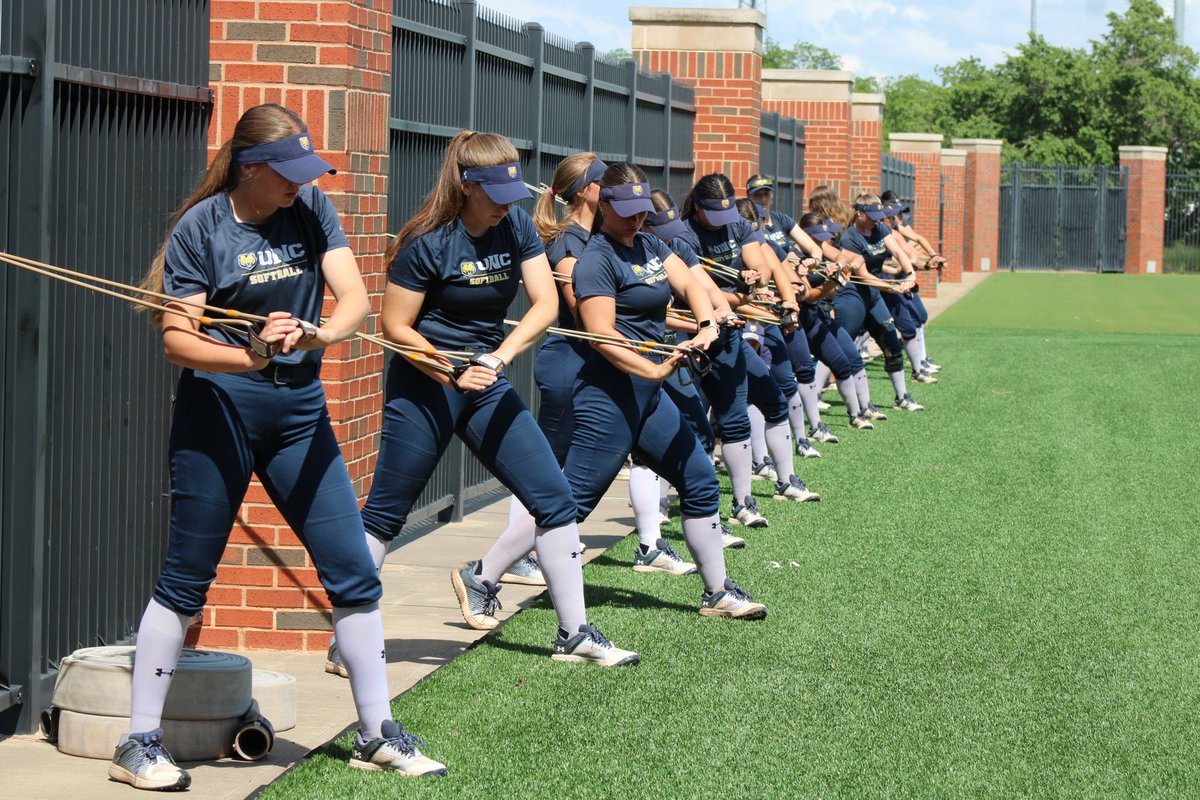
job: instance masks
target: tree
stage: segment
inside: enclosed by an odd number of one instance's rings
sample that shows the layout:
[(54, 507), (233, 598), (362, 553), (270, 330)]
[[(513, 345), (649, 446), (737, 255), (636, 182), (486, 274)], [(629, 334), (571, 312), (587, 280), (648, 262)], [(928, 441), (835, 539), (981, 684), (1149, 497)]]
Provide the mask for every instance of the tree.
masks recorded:
[(768, 36), (764, 42), (763, 68), (788, 68), (834, 70), (842, 69), (842, 58), (827, 49), (808, 42), (797, 42), (790, 48), (785, 48), (778, 42)]

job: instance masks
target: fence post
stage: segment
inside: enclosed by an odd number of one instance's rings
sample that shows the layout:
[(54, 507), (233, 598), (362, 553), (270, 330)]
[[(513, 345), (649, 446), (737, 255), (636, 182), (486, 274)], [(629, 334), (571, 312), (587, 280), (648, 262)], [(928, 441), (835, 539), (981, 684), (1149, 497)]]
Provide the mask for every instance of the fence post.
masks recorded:
[(1095, 231), (1097, 246), (1096, 271), (1103, 272), (1103, 266), (1107, 259), (1106, 237), (1104, 235), (1104, 224), (1106, 216), (1105, 210), (1106, 204), (1106, 183), (1107, 167), (1097, 165), (1096, 169), (1098, 193)]
[(1056, 196), (1054, 226), (1055, 235), (1054, 250), (1054, 266), (1056, 270), (1061, 268), (1062, 261), (1063, 239), (1062, 233), (1063, 211), (1062, 205), (1063, 201), (1063, 186), (1065, 179), (1064, 165), (1060, 163), (1056, 167)]
[(464, 515), (466, 478), (465, 474), (466, 456), (466, 446), (460, 440), (454, 439), (444, 454), (444, 458), (449, 459), (449, 468), (450, 484), (449, 491), (452, 497), (452, 505), (438, 512), (437, 517), (439, 522), (462, 522)]
[(629, 91), (627, 111), (628, 124), (627, 129), (627, 162), (634, 163), (637, 131), (637, 64), (632, 58), (622, 59), (626, 74), (625, 86)]
[(1021, 162), (1012, 162), (1011, 167), (1013, 179), (1012, 216), (1012, 247), (1010, 267), (1010, 271), (1015, 271), (1020, 264), (1022, 204), (1021, 171)]
[(458, 0), (460, 32), (464, 39), (463, 70), (460, 80), (460, 101), (463, 105), (460, 110), (463, 128), (475, 129), (475, 110), (477, 59), (476, 23), (477, 15), (477, 8), (475, 0)]
[(594, 151), (594, 106), (595, 84), (595, 48), (591, 43), (583, 42), (577, 45), (576, 49), (583, 54), (585, 62), (584, 74), (586, 79), (583, 102), (584, 126), (586, 133), (586, 141), (584, 149), (588, 151)]
[(665, 81), (663, 104), (664, 102), (663, 126), (664, 144), (663, 148), (664, 162), (662, 180), (662, 189), (667, 190), (670, 186), (672, 155), (672, 118), (673, 84), (670, 73), (665, 71), (659, 71), (658, 76)]
[(544, 45), (545, 31), (542, 25), (535, 23), (527, 23), (525, 28), (529, 50), (528, 54), (533, 61), (533, 69), (531, 79), (533, 94), (531, 126), (530, 130), (532, 171), (531, 182), (539, 185), (542, 181), (543, 122), (542, 122), (544, 102)]

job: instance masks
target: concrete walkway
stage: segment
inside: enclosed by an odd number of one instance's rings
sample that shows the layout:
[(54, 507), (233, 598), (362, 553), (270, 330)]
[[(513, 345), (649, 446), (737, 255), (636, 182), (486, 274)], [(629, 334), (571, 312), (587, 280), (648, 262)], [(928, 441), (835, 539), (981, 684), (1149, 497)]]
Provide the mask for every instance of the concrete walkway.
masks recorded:
[[(485, 635), (464, 625), (449, 580), (450, 570), (483, 555), (507, 522), (507, 497), (471, 513), (460, 523), (443, 525), (430, 533), (406, 540), (388, 555), (381, 573), (385, 592), (381, 604), (387, 652), (389, 689), (398, 695)], [(297, 726), (280, 734), (268, 759), (252, 763), (229, 759), (186, 766), (194, 777), (188, 796), (205, 800), (232, 800), (250, 797), (319, 746), (343, 732), (357, 720), (347, 680), (324, 673), (324, 653), (253, 651), (245, 653), (257, 668), (276, 670), (297, 677)], [(107, 761), (66, 756), (39, 736), (14, 736), (0, 742), (0, 799), (57, 800), (64, 797), (103, 800), (140, 796), (133, 788), (107, 780)], [(595, 558), (634, 528), (624, 481), (617, 481), (580, 531), (588, 548), (584, 561)], [(938, 297), (925, 302), (931, 318), (966, 294), (992, 273), (964, 273), (962, 283), (940, 285)], [(505, 620), (536, 596), (534, 588), (509, 584), (503, 590), (504, 610), (498, 615)]]

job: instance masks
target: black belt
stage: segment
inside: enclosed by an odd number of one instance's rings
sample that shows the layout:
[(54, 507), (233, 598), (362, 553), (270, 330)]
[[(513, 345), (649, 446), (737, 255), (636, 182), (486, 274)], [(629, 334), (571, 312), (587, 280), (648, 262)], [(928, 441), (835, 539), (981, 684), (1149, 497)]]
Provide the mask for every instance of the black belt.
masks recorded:
[(277, 385), (296, 386), (302, 386), (310, 383), (317, 378), (319, 370), (319, 364), (309, 364), (291, 365), (271, 363), (261, 370), (244, 373), (253, 380), (270, 383)]

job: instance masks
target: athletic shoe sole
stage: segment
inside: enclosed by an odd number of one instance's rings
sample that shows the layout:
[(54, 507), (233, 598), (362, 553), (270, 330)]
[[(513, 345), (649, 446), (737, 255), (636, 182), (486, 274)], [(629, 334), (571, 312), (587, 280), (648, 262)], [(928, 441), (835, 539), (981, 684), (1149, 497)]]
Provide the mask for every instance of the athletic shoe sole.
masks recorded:
[(759, 620), (767, 617), (767, 608), (758, 603), (756, 606), (751, 608), (742, 614), (732, 610), (703, 607), (699, 608), (699, 614), (707, 617), (718, 618), (727, 618), (749, 620)]
[(140, 779), (137, 775), (114, 763), (110, 763), (108, 773), (110, 780), (127, 784), (137, 789), (164, 791), (180, 791), (185, 790), (190, 786), (191, 780), (190, 775), (185, 773), (174, 780), (169, 782)]
[(691, 565), (688, 569), (680, 571), (667, 568), (653, 566), (646, 564), (633, 564), (632, 570), (639, 572), (660, 572), (675, 575), (684, 575), (696, 573), (698, 569), (695, 565)]
[(337, 675), (340, 677), (348, 679), (348, 672), (344, 664), (339, 664), (327, 659), (324, 668), (326, 673)]
[(366, 771), (381, 771), (407, 777), (416, 777), (442, 775), (447, 775), (446, 767), (422, 772), (410, 771), (388, 767), (359, 759), (352, 758), (347, 762), (350, 767)]
[(492, 630), (500, 623), (496, 618), (473, 614), (470, 609), (467, 590), (457, 569), (454, 569), (451, 576), (452, 585), (456, 594), (464, 620), (469, 627), (478, 630)]
[(785, 495), (777, 493), (773, 495), (773, 500), (780, 501), (809, 502), (820, 502), (820, 494), (809, 492), (803, 496), (798, 498), (794, 497), (789, 497)]
[(553, 660), (572, 663), (586, 663), (604, 667), (615, 666), (631, 665), (639, 663), (640, 657), (635, 653), (631, 654), (617, 660), (611, 661), (606, 661), (578, 655), (553, 653), (550, 657)]
[(765, 519), (759, 519), (747, 524), (744, 524), (732, 516), (727, 519), (729, 525), (735, 525), (755, 529), (768, 527), (769, 521)]
[(504, 573), (499, 580), (504, 583), (546, 587), (545, 580), (533, 577), (518, 575), (510, 573)]

